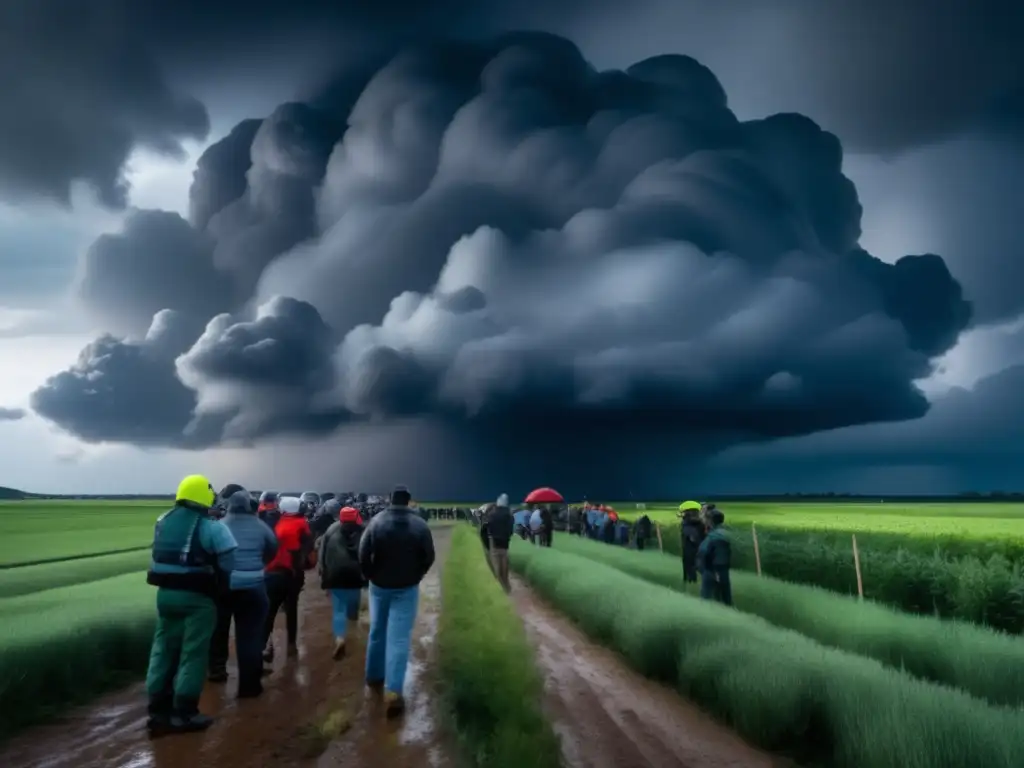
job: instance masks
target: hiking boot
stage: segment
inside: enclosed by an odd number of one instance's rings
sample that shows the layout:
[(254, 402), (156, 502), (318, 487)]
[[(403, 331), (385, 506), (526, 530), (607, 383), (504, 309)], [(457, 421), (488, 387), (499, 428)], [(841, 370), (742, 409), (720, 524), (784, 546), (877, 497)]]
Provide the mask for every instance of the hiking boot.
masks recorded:
[(336, 638), (333, 654), (333, 660), (339, 660), (344, 657), (346, 650), (346, 643), (345, 638)]
[(170, 718), (170, 731), (179, 733), (203, 731), (209, 728), (214, 722), (213, 718), (207, 715), (198, 712), (190, 715), (175, 715)]
[(399, 694), (390, 691), (385, 694), (385, 714), (387, 718), (396, 718), (403, 714), (405, 710), (405, 702), (403, 697)]
[(156, 738), (171, 732), (171, 717), (169, 714), (162, 713), (158, 714), (150, 714), (147, 721), (146, 726), (148, 732), (151, 738)]
[(371, 691), (378, 694), (383, 691), (384, 683), (383, 679), (379, 681), (375, 680), (366, 680), (366, 687)]
[(179, 699), (176, 703), (175, 710), (170, 719), (169, 727), (170, 731), (179, 733), (201, 731), (205, 730), (213, 724), (213, 718), (198, 712), (198, 699)]
[(226, 669), (210, 669), (207, 680), (212, 683), (226, 683), (228, 680), (228, 673)]
[(149, 697), (148, 710), (148, 718), (146, 727), (151, 737), (156, 737), (169, 731), (171, 715), (173, 708), (173, 697), (170, 693)]

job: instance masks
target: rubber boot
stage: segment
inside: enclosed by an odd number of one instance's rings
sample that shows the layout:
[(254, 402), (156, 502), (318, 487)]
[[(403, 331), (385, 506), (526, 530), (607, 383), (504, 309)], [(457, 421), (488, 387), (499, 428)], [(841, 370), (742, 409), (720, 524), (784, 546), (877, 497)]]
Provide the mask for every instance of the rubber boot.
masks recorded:
[(385, 716), (390, 719), (401, 716), (405, 710), (405, 702), (403, 697), (399, 694), (390, 691), (385, 694)]
[(147, 729), (152, 737), (160, 736), (170, 731), (173, 702), (172, 697), (168, 695), (150, 696), (148, 707)]
[(209, 682), (219, 684), (227, 682), (229, 677), (226, 668), (210, 668), (207, 678)]
[(346, 650), (346, 642), (344, 637), (336, 638), (333, 654), (333, 660), (339, 660), (344, 657)]
[(289, 644), (287, 648), (287, 656), (290, 658), (297, 658), (299, 654), (297, 646), (293, 644)]
[(366, 680), (366, 686), (371, 692), (379, 694), (383, 691), (384, 683), (383, 679), (379, 681), (375, 680)]
[(175, 732), (186, 732), (203, 731), (210, 727), (214, 721), (212, 717), (200, 713), (198, 709), (198, 699), (177, 699), (175, 709), (170, 721), (170, 729)]

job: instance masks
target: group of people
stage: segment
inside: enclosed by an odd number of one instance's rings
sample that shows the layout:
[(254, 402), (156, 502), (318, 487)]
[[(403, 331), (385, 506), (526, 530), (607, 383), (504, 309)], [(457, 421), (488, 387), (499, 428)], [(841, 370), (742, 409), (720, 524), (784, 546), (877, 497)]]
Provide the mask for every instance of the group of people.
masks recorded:
[(730, 570), (731, 566), (731, 543), (724, 525), (726, 515), (713, 504), (706, 504), (690, 501), (680, 505), (679, 509), (684, 582), (696, 583), (700, 573), (700, 594), (702, 598), (732, 605)]
[(173, 508), (157, 519), (147, 582), (156, 587), (157, 619), (146, 682), (149, 705), (148, 727), (152, 735), (207, 729), (214, 720), (198, 710), (199, 700), (205, 681), (226, 683), (230, 626), (234, 621), (239, 699), (260, 696), (263, 677), (273, 672), (263, 665), (274, 661), (273, 630), (277, 614), (284, 608), (288, 657), (297, 656), (299, 600), (309, 571), (315, 570), (332, 603), (333, 656), (337, 661), (345, 657), (347, 625), (358, 618), (363, 589), (368, 587), (370, 626), (365, 663), (365, 685), (384, 696), (387, 716), (399, 716), (404, 710), (403, 689), (421, 582), (434, 563), (434, 544), (427, 522), (410, 507), (411, 495), (403, 485), (393, 489), (389, 505), (365, 522), (358, 508), (326, 502), (330, 525), (312, 525), (324, 511), (313, 511), (300, 498), (265, 492), (257, 503), (243, 486), (231, 484), (218, 494), (205, 476), (191, 474), (178, 485)]

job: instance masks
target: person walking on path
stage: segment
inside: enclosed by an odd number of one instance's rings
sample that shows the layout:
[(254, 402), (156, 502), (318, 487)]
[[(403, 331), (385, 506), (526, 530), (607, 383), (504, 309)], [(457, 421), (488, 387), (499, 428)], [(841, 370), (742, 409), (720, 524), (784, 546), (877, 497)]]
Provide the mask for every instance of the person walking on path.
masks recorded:
[(532, 512), (529, 519), (529, 526), (531, 542), (539, 546), (543, 544), (542, 540), (543, 532), (543, 521), (540, 507), (535, 507)]
[(362, 572), (369, 582), (370, 628), (365, 671), (367, 686), (374, 690), (385, 689), (386, 715), (393, 718), (405, 711), (403, 692), (413, 627), (418, 607), (419, 585), (434, 563), (435, 553), (433, 539), (427, 523), (408, 509), (411, 495), (405, 486), (397, 486), (392, 492), (390, 506), (371, 521), (363, 534), (359, 548), (359, 561)]
[(358, 620), (362, 589), (368, 585), (359, 566), (359, 544), (365, 529), (358, 511), (351, 507), (343, 507), (339, 513), (339, 519), (330, 526), (318, 542), (318, 566), (321, 578), (321, 587), (330, 594), (332, 602), (332, 625), (335, 642), (333, 657), (336, 661), (344, 657), (346, 647), (346, 632), (348, 623)]
[(235, 644), (239, 678), (237, 694), (239, 698), (251, 698), (259, 696), (263, 690), (261, 681), (262, 669), (261, 653), (264, 647), (264, 630), (269, 607), (264, 578), (264, 567), (277, 555), (278, 541), (272, 530), (253, 511), (249, 492), (238, 485), (236, 490), (227, 497), (223, 522), (238, 543), (228, 585), (218, 601), (217, 626), (211, 643), (209, 681), (217, 683), (226, 681), (230, 626), (233, 618), (235, 625)]
[(299, 597), (304, 585), (306, 565), (313, 546), (312, 534), (305, 515), (306, 507), (298, 497), (281, 497), (279, 504), (281, 518), (274, 529), (279, 545), (276, 555), (266, 568), (265, 581), (269, 604), (267, 618), (264, 629), (264, 645), (268, 647), (278, 612), (283, 606), (286, 617), (287, 652), (289, 656), (297, 656), (298, 607)]
[(146, 581), (157, 588), (157, 620), (146, 678), (146, 688), (149, 699), (147, 727), (153, 737), (164, 733), (204, 730), (212, 724), (213, 719), (199, 712), (198, 705), (206, 676), (210, 642), (217, 622), (216, 597), (220, 591), (219, 582), (233, 570), (237, 542), (224, 524), (209, 517), (209, 511), (216, 501), (216, 494), (205, 475), (189, 475), (178, 485), (173, 508), (158, 519), (154, 532), (151, 564)]
[(684, 503), (680, 510), (682, 517), (680, 532), (681, 537), (684, 583), (697, 583), (697, 554), (705, 535), (705, 528), (700, 516), (700, 506), (692, 503)]
[(732, 605), (730, 569), (731, 565), (731, 542), (727, 532), (723, 526), (726, 517), (720, 510), (711, 508), (708, 516), (710, 529), (700, 546), (698, 553), (698, 566), (701, 572), (701, 598), (706, 599), (713, 599), (726, 605)]
[(511, 593), (511, 586), (509, 576), (509, 549), (514, 527), (514, 520), (510, 508), (507, 494), (501, 494), (497, 500), (488, 517), (488, 525), (490, 540), (489, 553), (493, 570), (499, 582), (506, 593)]

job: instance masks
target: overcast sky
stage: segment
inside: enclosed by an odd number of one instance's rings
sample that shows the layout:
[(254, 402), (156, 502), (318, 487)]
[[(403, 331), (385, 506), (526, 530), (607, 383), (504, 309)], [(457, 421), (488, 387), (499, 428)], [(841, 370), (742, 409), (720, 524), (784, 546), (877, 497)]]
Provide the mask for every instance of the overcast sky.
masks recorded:
[(1024, 9), (1003, 0), (737, 0), (703, 3), (562, 0), (524, 11), (522, 3), (389, 0), (364, 10), (318, 0), (164, 4), (143, 0), (90, 4), (40, 0), (0, 7), (0, 384), (0, 486), (66, 493), (169, 492), (183, 473), (205, 471), (216, 484), (373, 490), (406, 481), (420, 497), (517, 493), (542, 483), (592, 497), (667, 496), (684, 493), (826, 490), (889, 493), (1023, 488), (1016, 469), (1024, 457), (1024, 266), (1018, 232), (1024, 208)]

